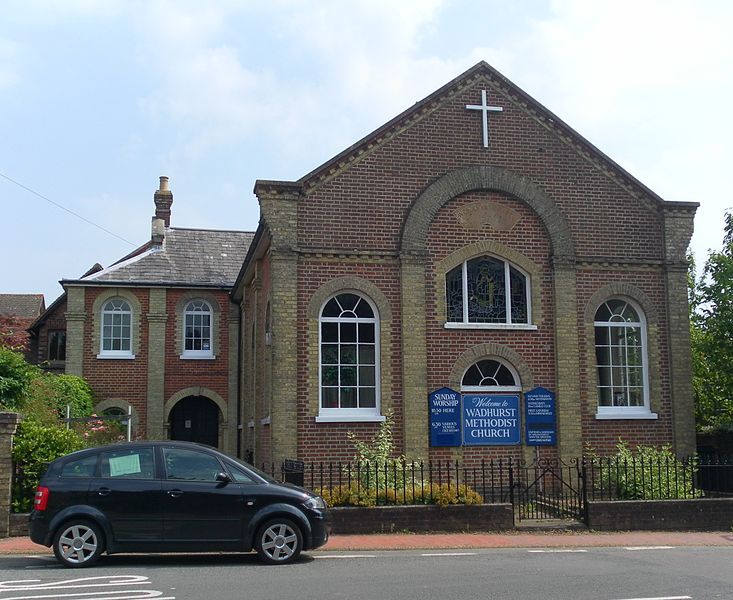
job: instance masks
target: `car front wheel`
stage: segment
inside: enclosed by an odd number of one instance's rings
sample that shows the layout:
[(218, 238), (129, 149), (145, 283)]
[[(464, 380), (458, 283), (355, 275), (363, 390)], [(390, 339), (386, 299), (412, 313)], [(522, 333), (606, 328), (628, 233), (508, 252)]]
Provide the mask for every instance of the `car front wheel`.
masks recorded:
[(104, 543), (102, 534), (98, 526), (90, 521), (80, 520), (64, 523), (54, 537), (53, 547), (54, 553), (58, 561), (67, 567), (84, 567), (89, 566), (96, 562), (104, 549)]
[(300, 528), (290, 520), (282, 518), (270, 520), (259, 529), (256, 541), (256, 549), (261, 560), (269, 564), (287, 564), (297, 559), (301, 552), (303, 544), (303, 538)]

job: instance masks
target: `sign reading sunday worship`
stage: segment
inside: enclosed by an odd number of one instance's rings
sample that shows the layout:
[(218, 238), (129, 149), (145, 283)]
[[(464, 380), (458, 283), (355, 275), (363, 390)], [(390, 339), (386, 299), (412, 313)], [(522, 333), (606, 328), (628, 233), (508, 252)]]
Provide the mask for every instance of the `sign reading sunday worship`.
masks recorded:
[(519, 396), (491, 394), (463, 394), (463, 445), (518, 445), (520, 441), (520, 419)]
[(432, 447), (448, 447), (461, 445), (461, 394), (449, 388), (445, 387), (431, 393), (429, 397), (430, 409), (430, 443)]

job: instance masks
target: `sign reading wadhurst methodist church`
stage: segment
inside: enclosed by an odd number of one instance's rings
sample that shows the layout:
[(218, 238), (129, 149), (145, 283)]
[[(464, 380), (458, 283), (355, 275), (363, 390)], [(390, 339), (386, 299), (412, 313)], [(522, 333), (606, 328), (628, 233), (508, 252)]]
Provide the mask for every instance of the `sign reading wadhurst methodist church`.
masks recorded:
[(491, 394), (464, 394), (463, 399), (463, 432), (465, 445), (518, 445), (520, 441), (520, 421), (519, 396)]
[(461, 446), (461, 394), (449, 388), (445, 387), (431, 393), (429, 397), (431, 426), (430, 431), (430, 443), (432, 447)]

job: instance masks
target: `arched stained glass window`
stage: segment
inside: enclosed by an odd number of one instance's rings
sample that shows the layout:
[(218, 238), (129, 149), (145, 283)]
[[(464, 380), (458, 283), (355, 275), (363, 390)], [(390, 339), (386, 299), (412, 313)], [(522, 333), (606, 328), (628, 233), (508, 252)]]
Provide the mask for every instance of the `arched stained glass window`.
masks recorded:
[(471, 324), (528, 324), (530, 320), (530, 299), (529, 277), (506, 261), (487, 255), (469, 260), (449, 271), (446, 277), (447, 318), (448, 322)]

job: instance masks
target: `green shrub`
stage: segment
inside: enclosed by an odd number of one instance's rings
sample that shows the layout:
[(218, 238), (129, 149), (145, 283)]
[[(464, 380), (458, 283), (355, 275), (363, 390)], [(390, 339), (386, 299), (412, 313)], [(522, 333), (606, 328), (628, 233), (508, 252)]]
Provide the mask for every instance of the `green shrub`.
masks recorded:
[(84, 443), (81, 437), (72, 430), (68, 430), (57, 425), (47, 425), (31, 419), (27, 419), (19, 424), (13, 443), (12, 457), (19, 475), (13, 488), (13, 494), (12, 507), (15, 512), (25, 512), (31, 509), (35, 489), (48, 463), (59, 457), (84, 447)]
[(616, 453), (609, 457), (598, 457), (591, 454), (591, 466), (596, 487), (615, 498), (628, 500), (677, 499), (693, 498), (702, 496), (702, 492), (694, 489), (693, 483), (697, 470), (697, 460), (693, 459), (685, 463), (679, 460), (673, 453), (670, 446), (654, 447), (641, 445), (632, 450), (625, 441), (619, 441)]
[(7, 348), (0, 347), (0, 405), (3, 409), (17, 412), (22, 409), (31, 382), (41, 374), (41, 370), (27, 362), (22, 353), (13, 351)]

